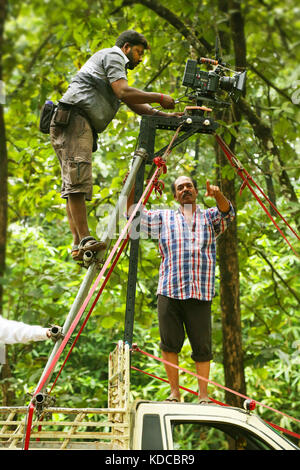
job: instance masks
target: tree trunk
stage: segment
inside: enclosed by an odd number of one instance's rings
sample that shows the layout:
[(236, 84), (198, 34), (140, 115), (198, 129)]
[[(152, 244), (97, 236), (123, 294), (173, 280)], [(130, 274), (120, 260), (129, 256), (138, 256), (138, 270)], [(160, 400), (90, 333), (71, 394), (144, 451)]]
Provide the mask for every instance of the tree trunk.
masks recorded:
[[(218, 252), (220, 275), (220, 303), (222, 315), (223, 355), (223, 363), (226, 387), (246, 395), (246, 389), (243, 358), (241, 323), (240, 298), (239, 271), (238, 248), (237, 225), (237, 217), (218, 241)], [(219, 7), (221, 11), (229, 15), (230, 28), (235, 56), (236, 66), (240, 67), (244, 67), (246, 51), (246, 43), (243, 34), (244, 23), (236, 1), (231, 2), (219, 0)], [(231, 202), (236, 210), (235, 177), (232, 180), (222, 177), (222, 168), (228, 165), (228, 161), (222, 150), (218, 148), (216, 153), (217, 163), (219, 170), (219, 184), (222, 191)], [(225, 403), (238, 407), (242, 406), (242, 399), (236, 395), (226, 391), (225, 394)], [(220, 32), (221, 45), (228, 51), (230, 50), (230, 38), (228, 34)], [(233, 114), (238, 122), (241, 117), (239, 110), (234, 105), (234, 110)], [(233, 152), (236, 140), (233, 137), (229, 146)], [(230, 119), (229, 113), (225, 111), (227, 115), (225, 120)]]
[[(237, 229), (237, 220), (236, 218), (219, 239), (218, 244), (218, 252), (220, 275), (220, 303), (222, 315), (223, 355), (223, 362), (226, 387), (246, 395), (246, 390), (243, 359), (240, 302), (239, 267), (238, 252)], [(221, 178), (220, 183), (222, 191), (235, 207), (236, 206), (234, 181)], [(242, 405), (241, 398), (236, 395), (226, 391), (225, 394), (225, 402), (230, 405), (239, 407)], [(221, 169), (227, 164), (227, 160), (221, 149), (217, 149), (217, 158)]]

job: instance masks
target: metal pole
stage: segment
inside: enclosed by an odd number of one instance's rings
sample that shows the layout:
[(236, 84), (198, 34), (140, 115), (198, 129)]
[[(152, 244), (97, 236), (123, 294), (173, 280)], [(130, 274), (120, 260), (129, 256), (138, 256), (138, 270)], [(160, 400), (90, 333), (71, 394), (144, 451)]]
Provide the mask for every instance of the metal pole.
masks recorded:
[[(107, 231), (103, 240), (108, 244), (113, 234), (120, 213), (125, 204), (126, 198), (129, 194), (135, 182), (136, 176), (141, 165), (147, 157), (147, 153), (144, 149), (140, 148), (135, 153), (134, 158), (130, 172), (120, 194), (119, 199), (109, 223)], [(87, 296), (97, 270), (97, 263), (93, 262), (89, 267), (70, 310), (68, 314), (62, 329), (62, 333), (65, 335), (68, 331), (82, 304)], [(62, 341), (62, 338), (56, 342), (47, 362), (36, 389), (37, 390), (44, 377), (47, 370), (56, 354), (59, 347)], [(41, 391), (45, 389), (53, 374), (50, 374)]]
[(126, 210), (127, 198), (135, 182), (137, 174), (142, 164), (147, 158), (147, 153), (145, 149), (140, 148), (136, 151), (130, 172), (122, 189), (119, 197), (117, 205), (116, 205), (112, 216), (108, 225), (106, 236), (104, 237), (104, 241), (108, 244), (113, 237), (116, 226), (119, 216), (119, 214)]
[[(135, 239), (131, 239), (129, 268), (128, 275), (127, 294), (125, 318), (124, 333), (124, 342), (131, 347), (133, 338), (134, 315), (135, 311), (136, 285), (137, 280), (138, 258), (140, 235), (139, 237), (140, 226), (139, 221), (135, 231), (136, 236)], [(145, 167), (144, 163), (139, 169), (137, 176), (135, 191), (135, 197), (134, 202), (137, 203), (141, 196), (143, 192), (143, 186)], [(141, 217), (138, 212), (134, 220), (136, 220)]]
[[(137, 277), (138, 261), (139, 243), (140, 239), (139, 234), (140, 224), (138, 223), (136, 230), (137, 236), (135, 239), (131, 238), (129, 265), (127, 288), (126, 306), (124, 328), (124, 342), (128, 344), (131, 347), (133, 339), (134, 319), (135, 309), (136, 289)], [(140, 168), (137, 177), (135, 189), (135, 197), (134, 202), (136, 203), (139, 199), (143, 191), (143, 187), (145, 168), (146, 163), (152, 163), (153, 153), (154, 153), (156, 129), (155, 121), (148, 116), (143, 116), (140, 124), (139, 145), (146, 149), (148, 156), (148, 161), (143, 164)], [(137, 213), (135, 220), (140, 216)]]

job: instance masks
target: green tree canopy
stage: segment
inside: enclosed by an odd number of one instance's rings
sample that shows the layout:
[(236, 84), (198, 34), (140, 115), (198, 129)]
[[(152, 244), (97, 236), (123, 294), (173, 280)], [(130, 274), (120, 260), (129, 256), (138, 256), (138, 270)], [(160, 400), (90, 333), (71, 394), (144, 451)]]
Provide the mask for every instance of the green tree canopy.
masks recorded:
[[(39, 2), (35, 0), (6, 2), (1, 0), (6, 16), (1, 15), (0, 78), (5, 85), (6, 101), (1, 108), (1, 174), (5, 180), (1, 186), (1, 240), (1, 312), (5, 317), (34, 324), (63, 323), (85, 273), (70, 260), (71, 239), (67, 224), (64, 204), (59, 195), (60, 168), (48, 137), (38, 131), (40, 109), (46, 99), (59, 100), (71, 78), (92, 54), (101, 48), (111, 46), (120, 32), (126, 29), (136, 29), (149, 39), (151, 50), (146, 53), (143, 65), (129, 73), (129, 84), (141, 89), (164, 92), (178, 99), (186, 92), (181, 85), (186, 59), (214, 55), (215, 36), (220, 37), (223, 59), (237, 69), (247, 68), (247, 94), (227, 112), (217, 114), (223, 136), (244, 166), (295, 230), (299, 230), (299, 139), (298, 134), (300, 87), (297, 49), (300, 41), (298, 7), (295, 1), (269, 0), (192, 2), (185, 0), (142, 0), (86, 0)], [(174, 204), (168, 187), (178, 173), (193, 173), (199, 185), (199, 202), (204, 208), (215, 203), (204, 198), (205, 180), (217, 181), (234, 201), (237, 211), (236, 232), (230, 232), (238, 258), (238, 284), (232, 304), (240, 322), (241, 344), (247, 394), (260, 401), (295, 416), (299, 403), (299, 357), (300, 339), (299, 316), (299, 261), (246, 187), (239, 196), (241, 181), (216, 150), (214, 137), (196, 135), (172, 151), (165, 180), (166, 188), (161, 198), (151, 197), (150, 206)], [(56, 394), (64, 404), (92, 406), (105, 403), (108, 353), (123, 335), (129, 249), (116, 268), (63, 373), (65, 378), (57, 383)], [(89, 207), (89, 221), (92, 231), (100, 233), (110, 210), (115, 204), (136, 146), (140, 119), (123, 104), (117, 117), (99, 137), (99, 149), (94, 155), (94, 198)], [(140, 248), (134, 339), (142, 348), (159, 355), (159, 338), (156, 315), (156, 290), (160, 258), (156, 242), (142, 239)], [(10, 372), (2, 383), (2, 396), (4, 404), (8, 393), (13, 404), (24, 404), (25, 392), (32, 392), (45, 364), (52, 344), (14, 345), (8, 349)], [(220, 267), (217, 271), (217, 294), (213, 304), (213, 332), (214, 356), (211, 379), (222, 384), (229, 380), (223, 369), (227, 331), (224, 322), (224, 265), (231, 267), (228, 240), (219, 246)], [(162, 399), (166, 396), (167, 385), (134, 372), (132, 376), (132, 396)], [(139, 367), (164, 376), (163, 367), (154, 362), (133, 356)], [(295, 423), (261, 409), (262, 417), (297, 431)], [(193, 369), (189, 346), (186, 342), (181, 357), (181, 366)], [(300, 252), (296, 239), (277, 216), (273, 215), (293, 246)], [(171, 134), (167, 131), (157, 134), (156, 145), (159, 149), (170, 142)], [(182, 385), (196, 388), (194, 377), (182, 375)], [(224, 400), (222, 390), (210, 390), (217, 399)], [(234, 338), (236, 325), (231, 328)], [(184, 102), (176, 108), (183, 110)]]

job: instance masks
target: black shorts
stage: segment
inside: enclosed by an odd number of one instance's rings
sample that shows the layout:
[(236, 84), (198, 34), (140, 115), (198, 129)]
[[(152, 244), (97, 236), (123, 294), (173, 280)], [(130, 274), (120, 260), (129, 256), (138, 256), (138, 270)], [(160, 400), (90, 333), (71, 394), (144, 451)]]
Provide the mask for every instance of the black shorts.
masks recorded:
[(192, 359), (197, 362), (206, 362), (212, 360), (211, 335), (211, 301), (203, 301), (196, 299), (188, 299), (182, 300), (170, 298), (162, 295), (158, 295), (158, 315), (160, 335), (161, 340), (160, 347), (163, 351), (178, 353), (181, 351), (185, 338), (185, 330), (189, 339), (192, 351)]

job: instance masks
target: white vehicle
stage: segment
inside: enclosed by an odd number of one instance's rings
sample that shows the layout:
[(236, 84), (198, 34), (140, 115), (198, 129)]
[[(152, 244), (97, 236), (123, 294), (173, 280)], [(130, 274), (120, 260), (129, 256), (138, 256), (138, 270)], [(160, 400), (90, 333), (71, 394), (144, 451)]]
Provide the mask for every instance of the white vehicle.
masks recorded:
[[(258, 417), (245, 410), (227, 406), (145, 401), (130, 402), (129, 377), (130, 366), (128, 346), (120, 341), (109, 359), (108, 408), (64, 408), (48, 406), (50, 402), (48, 394), (36, 396), (36, 415), (32, 425), (28, 449), (66, 450), (70, 449), (87, 450), (134, 450), (157, 451), (234, 450), (299, 450), (299, 448)], [(24, 449), (24, 440), (27, 427), (26, 418), (28, 407), (0, 407), (0, 449)]]
[(136, 405), (133, 432), (132, 448), (144, 450), (265, 450), (299, 450), (296, 446), (280, 434), (258, 417), (242, 409), (217, 405), (204, 405), (183, 403), (141, 402)]

